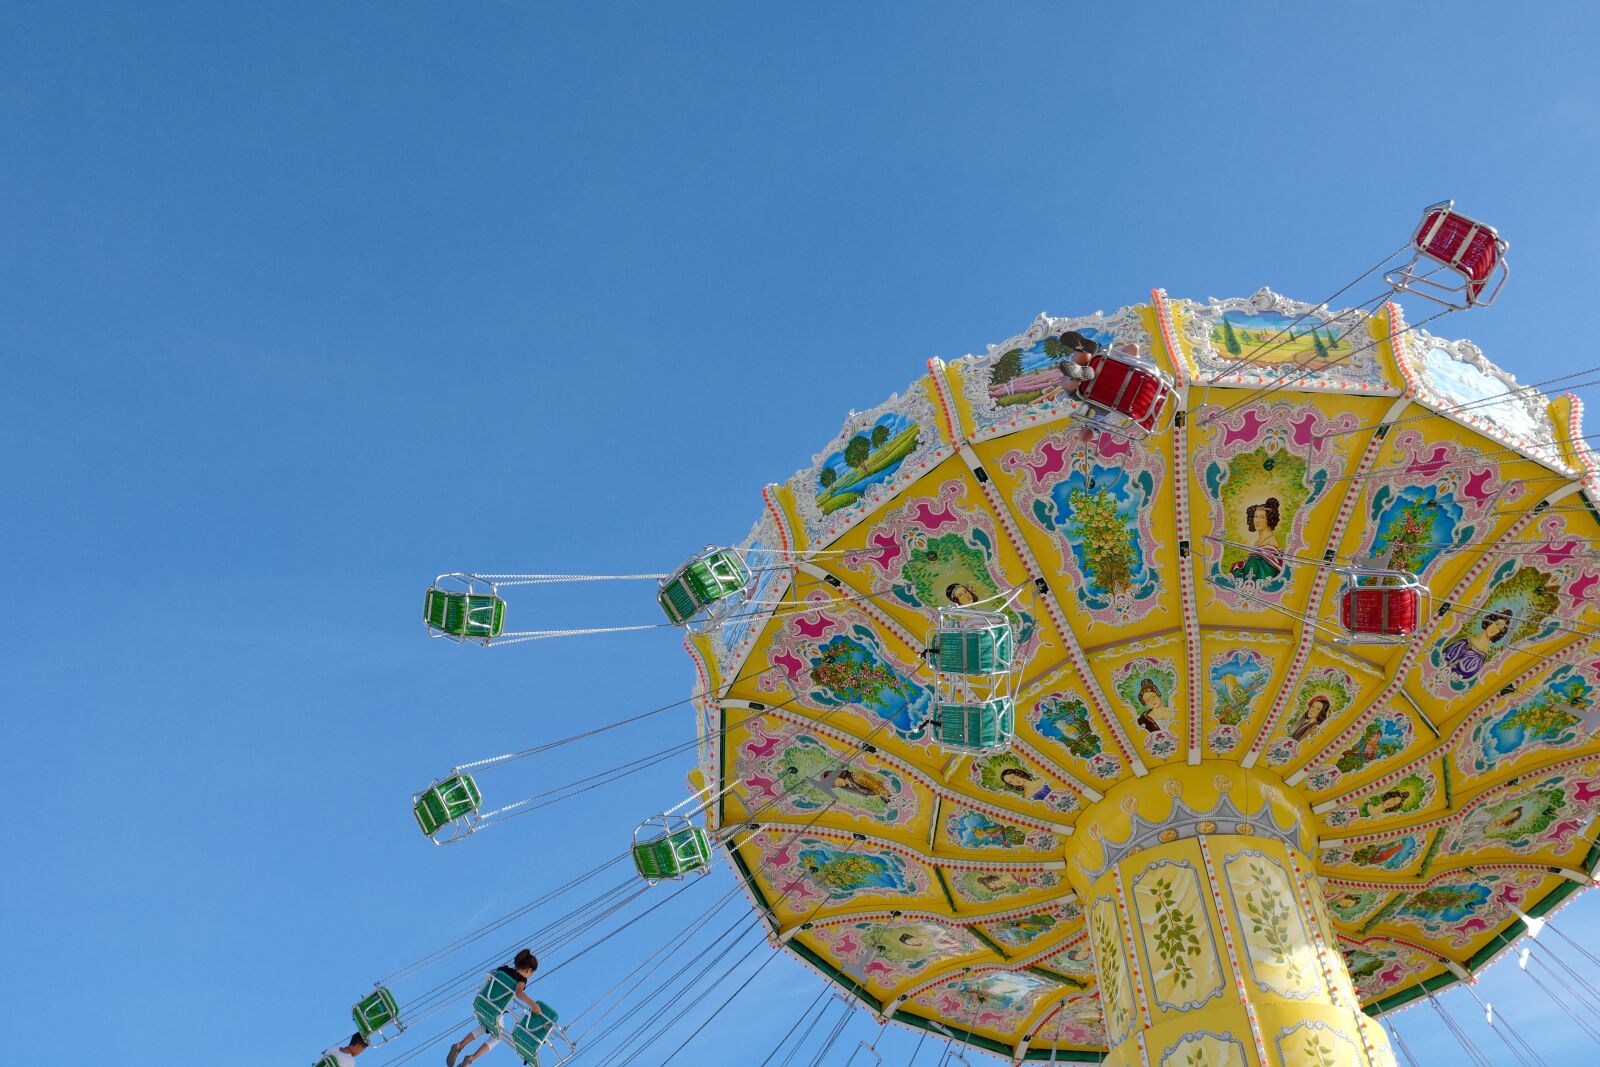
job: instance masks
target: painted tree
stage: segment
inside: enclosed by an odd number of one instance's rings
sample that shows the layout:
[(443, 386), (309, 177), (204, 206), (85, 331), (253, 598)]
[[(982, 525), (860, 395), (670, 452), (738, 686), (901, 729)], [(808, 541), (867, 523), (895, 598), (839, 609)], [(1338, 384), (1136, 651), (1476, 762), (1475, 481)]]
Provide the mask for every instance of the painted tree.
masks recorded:
[[(1002, 384), (1022, 375), (1021, 349), (1010, 349), (997, 359), (991, 371), (991, 384)], [(1057, 338), (1047, 338), (1044, 344), (1046, 353), (1055, 358), (1061, 358), (1064, 349)]]
[(1325, 360), (1328, 356), (1328, 349), (1319, 331), (1314, 328), (1311, 332), (1313, 340), (1315, 352), (1318, 358)]
[(824, 489), (831, 488), (836, 482), (838, 477), (838, 473), (834, 468), (828, 467), (824, 467), (819, 474), (819, 480), (821, 485)]
[(1230, 321), (1225, 316), (1222, 321), (1224, 347), (1231, 355), (1238, 356), (1242, 354), (1242, 348)]
[(880, 424), (874, 427), (871, 432), (870, 439), (873, 449), (881, 448), (888, 439), (890, 435), (890, 431), (887, 425)]
[(1132, 532), (1118, 514), (1116, 498), (1103, 489), (1092, 493), (1075, 489), (1069, 497), (1070, 517), (1069, 532), (1082, 546), (1085, 556), (1085, 568), (1091, 580), (1110, 593), (1121, 592), (1131, 585), (1138, 562), (1137, 552)]
[(858, 434), (850, 439), (844, 450), (844, 460), (850, 467), (858, 469), (864, 464), (871, 452), (871, 443), (866, 436)]

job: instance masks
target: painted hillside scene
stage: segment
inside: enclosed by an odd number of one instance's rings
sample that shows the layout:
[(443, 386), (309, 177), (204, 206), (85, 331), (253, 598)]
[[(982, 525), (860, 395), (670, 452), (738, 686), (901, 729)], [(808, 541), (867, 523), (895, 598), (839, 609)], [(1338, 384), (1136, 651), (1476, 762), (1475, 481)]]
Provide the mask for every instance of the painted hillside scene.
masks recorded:
[(1351, 357), (1354, 345), (1350, 337), (1341, 336), (1342, 330), (1311, 316), (1299, 319), (1279, 313), (1230, 310), (1223, 314), (1211, 331), (1210, 338), (1216, 349), (1227, 358), (1250, 359), (1266, 365), (1296, 365), (1297, 369), (1324, 370)]
[(916, 449), (920, 434), (917, 424), (901, 414), (889, 412), (878, 418), (874, 424), (851, 437), (842, 449), (831, 454), (819, 468), (817, 502), (824, 514), (831, 513), (854, 503), (869, 487), (892, 477), (902, 461)]
[[(988, 393), (998, 406), (1007, 406), (1054, 400), (1058, 394), (1073, 384), (1060, 369), (1070, 360), (1072, 348), (1059, 336), (1048, 336), (1027, 348), (1014, 348), (1006, 351), (995, 361), (990, 370)], [(1076, 331), (1079, 336), (1102, 346), (1109, 346), (1115, 338), (1109, 331), (1085, 328)]]

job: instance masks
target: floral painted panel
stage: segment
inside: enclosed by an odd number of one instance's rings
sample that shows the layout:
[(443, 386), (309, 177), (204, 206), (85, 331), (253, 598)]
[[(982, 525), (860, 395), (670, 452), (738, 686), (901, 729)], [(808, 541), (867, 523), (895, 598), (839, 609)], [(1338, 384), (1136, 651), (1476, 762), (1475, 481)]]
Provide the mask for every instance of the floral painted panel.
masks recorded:
[(815, 609), (791, 614), (780, 623), (767, 651), (770, 667), (755, 679), (762, 691), (775, 692), (787, 688), (811, 704), (828, 709), (849, 709), (892, 728), (896, 735), (911, 741), (925, 736), (932, 711), (933, 691), (916, 680), (917, 664), (896, 659), (868, 616), (819, 594), (811, 599)]
[(1149, 978), (1156, 1001), (1167, 1009), (1193, 1010), (1224, 991), (1224, 977), (1205, 902), (1208, 897), (1197, 868), (1187, 862), (1162, 860), (1148, 866), (1133, 878), (1131, 897), (1136, 919), (1135, 928), (1140, 931)]
[(1162, 483), (1166, 464), (1155, 447), (1101, 433), (1086, 441), (1078, 433), (1063, 431), (1044, 436), (1030, 451), (1014, 450), (999, 457), (999, 469), (1022, 476), (1014, 491), (1014, 507), (1050, 538), (1078, 609), (1089, 621), (1114, 625), (1142, 618), (1158, 601), (1162, 583), (1160, 560), (1165, 546), (1155, 537), (1151, 524), (1152, 503)]
[(1537, 751), (1575, 748), (1585, 742), (1600, 723), (1600, 661), (1560, 664), (1528, 693), (1477, 715), (1472, 725), (1456, 743), (1456, 766), (1466, 774), (1483, 774), (1507, 768), (1526, 754)]
[(1426, 578), (1437, 566), (1450, 563), (1454, 549), (1481, 541), (1493, 527), (1498, 513), (1509, 510), (1526, 495), (1527, 486), (1517, 481), (1501, 482), (1498, 458), (1488, 459), (1475, 450), (1447, 441), (1429, 441), (1417, 430), (1400, 430), (1394, 434), (1393, 456), (1384, 461), (1382, 479), (1376, 479), (1368, 494), (1368, 512), (1362, 544), (1353, 557), (1379, 568), (1403, 571)]
[(1162, 1052), (1158, 1067), (1250, 1067), (1254, 1057), (1247, 1057), (1243, 1043), (1229, 1034), (1201, 1030), (1187, 1034)]
[(1108, 1040), (1112, 1043), (1120, 1042), (1126, 1035), (1132, 1023), (1134, 1010), (1130, 977), (1126, 969), (1123, 940), (1114, 903), (1108, 896), (1095, 900), (1089, 909), (1089, 925)]
[(811, 835), (761, 831), (751, 840), (763, 857), (763, 864), (791, 907), (798, 908), (818, 901), (830, 904), (877, 898), (888, 899), (922, 896), (932, 888), (932, 874), (925, 865), (889, 849), (863, 844), (847, 844)]
[(1513, 909), (1525, 906), (1529, 893), (1547, 876), (1541, 872), (1503, 871), (1444, 878), (1425, 888), (1396, 896), (1381, 914), (1379, 922), (1413, 928), (1429, 938), (1447, 942), (1455, 949), (1463, 949), (1481, 937), (1499, 928), (1513, 913)]
[(1223, 862), (1237, 924), (1252, 978), (1258, 986), (1286, 997), (1303, 999), (1318, 995), (1322, 980), (1320, 964), (1299, 907), (1293, 882), (1278, 860), (1255, 849), (1245, 849), (1228, 856)]
[(1359, 1036), (1353, 1036), (1344, 1029), (1332, 1026), (1319, 1020), (1309, 1020), (1281, 1030), (1275, 1041), (1282, 1067), (1364, 1067), (1368, 1063)]

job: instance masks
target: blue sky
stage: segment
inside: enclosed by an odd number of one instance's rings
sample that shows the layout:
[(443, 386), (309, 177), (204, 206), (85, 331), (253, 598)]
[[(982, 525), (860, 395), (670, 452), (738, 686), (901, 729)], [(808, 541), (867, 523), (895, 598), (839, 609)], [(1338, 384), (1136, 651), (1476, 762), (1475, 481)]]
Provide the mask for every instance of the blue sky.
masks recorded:
[[(12, 1062), (161, 1064), (194, 1052), (219, 1066), (305, 1061), (348, 1028), (347, 1005), (375, 978), (618, 851), (636, 821), (678, 799), (687, 756), (578, 803), (547, 809), (456, 849), (427, 848), (408, 820), (409, 793), (452, 764), (573, 732), (689, 692), (693, 673), (670, 631), (482, 651), (426, 642), (416, 619), (425, 581), (440, 570), (654, 571), (748, 530), (763, 482), (787, 478), (859, 410), (906, 386), (931, 355), (954, 357), (1020, 332), (1040, 309), (1072, 315), (1139, 302), (1157, 285), (1180, 297), (1246, 295), (1262, 284), (1316, 300), (1403, 240), (1424, 205), (1451, 196), (1511, 238), (1512, 282), (1495, 308), (1451, 321), (1506, 367), (1533, 378), (1593, 364), (1585, 327), (1600, 220), (1589, 207), (1600, 144), (1593, 5), (1418, 4), (1232, 5), (998, 5), (100, 4), (61, 2), (0, 7), (0, 354), (12, 599), (0, 755), (13, 800), (1, 925)], [(704, 1035), (729, 1063), (757, 1063), (818, 987), (808, 971), (780, 957)], [(543, 983), (552, 1002), (583, 1006), (732, 882), (722, 869), (628, 934)], [(511, 605), (515, 627), (654, 622), (644, 585), (524, 593)], [(484, 783), (511, 798), (688, 737), (687, 712)], [(1504, 967), (1483, 984), (1549, 1057), (1582, 1055), (1574, 1027)], [(1422, 1009), (1400, 1019), (1426, 1064), (1456, 1058)], [(1595, 905), (1585, 900), (1559, 921), (1593, 937)]]

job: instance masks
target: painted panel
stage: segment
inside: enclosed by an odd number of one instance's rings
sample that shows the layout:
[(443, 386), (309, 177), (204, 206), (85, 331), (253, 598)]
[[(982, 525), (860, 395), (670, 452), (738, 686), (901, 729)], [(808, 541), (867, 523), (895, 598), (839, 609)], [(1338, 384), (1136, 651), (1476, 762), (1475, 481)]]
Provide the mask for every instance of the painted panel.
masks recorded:
[(1253, 1059), (1247, 1058), (1243, 1042), (1229, 1034), (1202, 1030), (1187, 1035), (1162, 1051), (1158, 1067), (1250, 1067)]
[(1194, 1010), (1224, 992), (1224, 976), (1206, 905), (1208, 891), (1203, 888), (1199, 871), (1190, 862), (1162, 860), (1148, 866), (1133, 877), (1130, 895), (1155, 1001), (1168, 1010)]
[(1120, 931), (1115, 904), (1109, 896), (1094, 901), (1089, 910), (1089, 925), (1108, 1040), (1114, 1045), (1125, 1038), (1132, 1024), (1134, 1009), (1130, 976), (1127, 971), (1124, 956), (1124, 942)]
[(1243, 849), (1226, 856), (1222, 864), (1252, 981), (1259, 987), (1285, 997), (1305, 999), (1325, 993), (1318, 959), (1296, 900), (1295, 888), (1289, 874), (1275, 858), (1256, 849)]
[(1317, 1020), (1309, 1020), (1281, 1030), (1275, 1041), (1282, 1067), (1366, 1067), (1366, 1058), (1359, 1037), (1353, 1036), (1345, 1030)]

